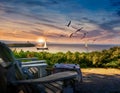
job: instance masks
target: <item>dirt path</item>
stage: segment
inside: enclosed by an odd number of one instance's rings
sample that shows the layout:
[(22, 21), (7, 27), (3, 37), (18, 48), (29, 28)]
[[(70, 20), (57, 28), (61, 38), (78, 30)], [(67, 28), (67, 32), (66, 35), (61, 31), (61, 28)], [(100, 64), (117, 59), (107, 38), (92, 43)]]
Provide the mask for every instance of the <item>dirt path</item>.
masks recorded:
[(88, 69), (80, 69), (82, 70), (83, 78), (83, 83), (80, 84), (80, 86), (78, 86), (79, 93), (120, 93), (120, 69), (111, 69), (95, 68), (90, 68)]

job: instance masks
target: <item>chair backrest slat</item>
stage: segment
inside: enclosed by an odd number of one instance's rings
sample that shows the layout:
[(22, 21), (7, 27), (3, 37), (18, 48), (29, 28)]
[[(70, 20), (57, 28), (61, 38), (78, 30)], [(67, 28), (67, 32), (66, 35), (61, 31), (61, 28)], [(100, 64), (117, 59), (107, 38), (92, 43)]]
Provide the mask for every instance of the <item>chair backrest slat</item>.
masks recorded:
[[(6, 67), (8, 67), (11, 66), (9, 67), (14, 66), (15, 71), (11, 72), (13, 71), (9, 71), (9, 73), (14, 73), (15, 74), (17, 79), (25, 79), (25, 78), (20, 66), (16, 60), (14, 55), (11, 49), (4, 43), (0, 42), (0, 56), (5, 63), (11, 62), (11, 64)], [(7, 69), (8, 69), (9, 68), (7, 68)]]

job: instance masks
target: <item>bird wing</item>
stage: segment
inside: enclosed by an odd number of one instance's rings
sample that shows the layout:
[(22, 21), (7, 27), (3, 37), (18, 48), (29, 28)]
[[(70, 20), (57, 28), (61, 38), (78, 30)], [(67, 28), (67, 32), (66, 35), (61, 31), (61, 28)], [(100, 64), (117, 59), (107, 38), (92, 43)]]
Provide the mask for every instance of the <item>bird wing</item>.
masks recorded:
[(67, 26), (69, 27), (71, 23), (71, 22), (70, 20)]
[(80, 31), (84, 28), (82, 26), (80, 29), (76, 30), (76, 32)]
[(71, 33), (69, 37), (71, 38), (74, 33)]

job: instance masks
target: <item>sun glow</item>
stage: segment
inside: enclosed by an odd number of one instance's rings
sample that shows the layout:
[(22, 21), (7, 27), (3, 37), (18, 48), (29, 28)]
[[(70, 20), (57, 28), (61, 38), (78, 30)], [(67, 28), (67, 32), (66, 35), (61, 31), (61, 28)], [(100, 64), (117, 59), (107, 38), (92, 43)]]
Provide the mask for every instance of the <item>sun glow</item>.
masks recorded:
[(45, 42), (45, 38), (40, 38), (37, 40), (40, 44), (41, 43)]

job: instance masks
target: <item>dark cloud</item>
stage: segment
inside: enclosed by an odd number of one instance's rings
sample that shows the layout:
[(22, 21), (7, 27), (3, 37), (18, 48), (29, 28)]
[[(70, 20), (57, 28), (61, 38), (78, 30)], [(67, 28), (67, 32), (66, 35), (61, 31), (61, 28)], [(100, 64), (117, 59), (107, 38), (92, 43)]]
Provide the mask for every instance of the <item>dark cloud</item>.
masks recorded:
[(3, 11), (4, 11), (8, 13), (19, 13), (17, 11), (19, 10), (16, 10), (16, 8), (12, 6), (6, 5), (1, 5), (0, 3), (0, 10)]
[(86, 21), (90, 23), (98, 24), (98, 22), (94, 20), (87, 17), (82, 17), (81, 19)]
[(112, 6), (120, 6), (120, 0), (110, 0)]
[(25, 38), (25, 34), (24, 36), (20, 36), (19, 33), (19, 32), (15, 34), (15, 33), (8, 32), (4, 34), (7, 36), (19, 38)]
[(44, 32), (44, 30), (39, 28), (34, 28), (35, 31), (39, 31)]
[(58, 2), (54, 0), (48, 0), (42, 1), (38, 0), (34, 1), (36, 0), (31, 1), (33, 0), (29, 1), (31, 0), (27, 0), (23, 3), (34, 6), (34, 5), (37, 6), (35, 5), (42, 6), (48, 6), (49, 5), (58, 4)]
[(38, 31), (34, 30), (30, 30), (30, 33), (37, 36), (44, 36), (44, 31), (40, 29)]
[(101, 28), (109, 31), (113, 31), (113, 29), (115, 26), (119, 26), (120, 24), (120, 20), (113, 20), (100, 24), (99, 25)]
[(104, 40), (109, 39), (116, 38), (116, 35), (115, 34), (112, 34), (104, 36), (100, 39)]
[(120, 17), (120, 0), (110, 0), (111, 4), (115, 9), (117, 11), (115, 11), (118, 16)]
[[(26, 34), (33, 34), (34, 36), (38, 36), (45, 35), (49, 37), (66, 37), (68, 36), (64, 34), (67, 32), (74, 32), (76, 29), (81, 27), (82, 26), (86, 28), (76, 34), (74, 34), (74, 37), (81, 38), (81, 37), (85, 32), (89, 31), (88, 36), (88, 38), (97, 37), (99, 37), (101, 35), (105, 36), (102, 34), (102, 31), (106, 31), (106, 35), (105, 37), (107, 38), (107, 34), (109, 39), (112, 34), (114, 38), (114, 32), (117, 33), (118, 33), (120, 22), (119, 18), (120, 14), (120, 0), (111, 0), (112, 3), (109, 7), (108, 1), (110, 1), (110, 0), (99, 0), (101, 1), (95, 0), (91, 0), (93, 1), (87, 0), (0, 0), (0, 14), (1, 26), (0, 28), (15, 29), (18, 27), (18, 30), (21, 31)], [(70, 19), (72, 22), (71, 26), (68, 29), (65, 25)], [(48, 28), (53, 29), (55, 33), (51, 32), (49, 32)], [(11, 37), (13, 34), (16, 38), (18, 36), (20, 39), (21, 34), (19, 37), (18, 34), (14, 35), (12, 32)], [(8, 25), (6, 24), (2, 24), (2, 22), (8, 23)], [(113, 14), (116, 12), (117, 16)], [(106, 7), (110, 9), (107, 10)], [(109, 34), (107, 33), (111, 32), (111, 34)], [(108, 16), (111, 15), (110, 17)], [(22, 26), (21, 28), (19, 27)], [(118, 30), (114, 30), (117, 29), (118, 29)], [(15, 23), (15, 27), (14, 25)]]
[(52, 24), (44, 23), (37, 23), (35, 24), (41, 25), (48, 26), (46, 27), (51, 27), (61, 30), (65, 30), (65, 28), (63, 27), (59, 27), (61, 26), (54, 25), (51, 23)]
[(66, 34), (58, 33), (49, 33), (45, 35), (46, 37), (57, 38), (61, 38), (68, 37)]
[(5, 13), (9, 15), (9, 14), (20, 15), (25, 15), (26, 13), (24, 11), (24, 14), (22, 10), (21, 12), (21, 8), (15, 6), (9, 5), (0, 5), (0, 11), (4, 11)]
[[(38, 21), (42, 21), (51, 23), (55, 23), (55, 20), (50, 19), (41, 14), (37, 15), (38, 14), (34, 14), (31, 12), (27, 12), (26, 14), (26, 11), (22, 10), (24, 11), (20, 11), (23, 9), (17, 9), (13, 7), (9, 6), (1, 6), (0, 4), (0, 11), (3, 11), (9, 15), (6, 16), (10, 16), (8, 17), (13, 16), (9, 14), (13, 14), (15, 16), (14, 19), (15, 20), (16, 19), (20, 19), (16, 16), (18, 15), (23, 17), (24, 19), (24, 17), (37, 20)], [(6, 20), (5, 17), (4, 19)], [(22, 19), (21, 18), (21, 20), (22, 20)], [(24, 24), (24, 23), (23, 22), (23, 24)]]
[(93, 31), (88, 33), (88, 36), (91, 37), (97, 37), (98, 35), (98, 38), (101, 34), (102, 35), (100, 30), (93, 30)]
[(54, 0), (0, 0), (0, 2), (4, 4), (9, 4), (7, 3), (11, 4), (15, 4), (25, 6), (33, 6), (31, 7), (36, 6), (49, 6), (54, 4), (58, 4), (58, 1)]
[(14, 21), (13, 23), (18, 24), (25, 26), (33, 26), (35, 24), (27, 22)]

